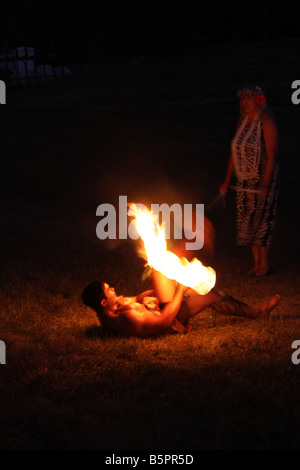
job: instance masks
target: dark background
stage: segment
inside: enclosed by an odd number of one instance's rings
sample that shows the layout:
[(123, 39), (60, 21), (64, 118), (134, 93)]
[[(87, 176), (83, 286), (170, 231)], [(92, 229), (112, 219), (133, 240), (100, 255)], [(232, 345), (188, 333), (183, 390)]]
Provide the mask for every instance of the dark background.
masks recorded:
[(250, 3), (231, 0), (224, 2), (217, 0), (198, 2), (185, 2), (173, 0), (132, 0), (126, 1), (116, 0), (100, 3), (96, 1), (83, 2), (79, 1), (69, 5), (60, 2), (44, 1), (31, 6), (30, 3), (2, 2), (0, 29), (2, 34), (15, 33), (25, 33), (91, 31), (98, 31), (100, 44), (107, 54), (112, 57), (127, 54), (140, 55), (173, 53), (185, 51), (194, 51), (207, 44), (213, 44), (224, 42), (268, 40), (299, 36), (299, 23), (296, 12), (297, 1), (277, 2), (263, 2), (254, 0)]
[[(1, 108), (1, 206), (0, 337), (7, 345), (7, 365), (1, 366), (0, 446), (4, 449), (186, 449), (299, 449), (299, 367), (291, 363), (291, 342), (299, 338), (299, 115), (300, 109), (291, 102), (291, 82), (299, 78), (300, 43), (296, 3), (213, 2), (144, 1), (75, 2), (71, 9), (58, 2), (44, 1), (34, 8), (25, 3), (1, 2), (1, 41), (12, 46), (31, 46), (31, 36), (86, 32), (91, 36), (91, 68), (63, 79), (8, 88), (6, 105)], [(215, 198), (224, 173), (238, 112), (237, 88), (248, 82), (261, 84), (280, 124), (280, 147), (281, 187), (277, 229), (272, 252), (273, 274), (260, 281), (245, 275), (251, 255), (234, 246), (234, 193), (228, 194), (226, 210), (219, 206), (211, 216), (216, 228), (216, 254), (209, 264), (216, 268), (218, 283), (227, 292), (250, 303), (260, 304), (278, 291), (284, 299), (266, 323), (216, 316), (208, 309), (196, 319), (190, 335), (160, 337), (146, 340), (117, 338), (104, 333), (93, 312), (82, 306), (81, 293), (84, 287), (100, 275), (127, 296), (142, 290), (143, 261), (137, 257), (135, 244), (106, 244), (96, 238), (96, 207), (103, 202), (117, 203), (118, 195), (127, 194), (129, 198), (162, 198), (156, 202), (200, 202), (207, 204)]]

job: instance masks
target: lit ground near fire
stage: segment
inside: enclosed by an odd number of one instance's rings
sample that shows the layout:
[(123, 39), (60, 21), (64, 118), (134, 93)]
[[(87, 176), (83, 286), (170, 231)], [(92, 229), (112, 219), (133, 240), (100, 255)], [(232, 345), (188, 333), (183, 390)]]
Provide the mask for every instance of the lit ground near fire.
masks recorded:
[[(88, 75), (7, 91), (7, 105), (2, 107), (1, 236), (0, 339), (6, 343), (7, 364), (1, 366), (0, 449), (135, 449), (139, 450), (264, 449), (299, 449), (299, 404), (300, 366), (292, 363), (292, 342), (300, 339), (299, 248), (299, 108), (291, 103), (291, 84), (297, 77), (300, 42), (295, 40), (206, 49), (198, 57), (125, 59), (98, 67)], [(251, 260), (248, 251), (236, 247), (234, 241), (234, 194), (230, 193), (226, 200), (227, 208), (217, 205), (208, 214), (216, 229), (215, 253), (196, 253), (217, 271), (217, 286), (235, 297), (253, 304), (262, 304), (277, 292), (283, 300), (269, 318), (259, 321), (216, 315), (210, 308), (193, 318), (191, 332), (186, 335), (167, 335), (151, 339), (117, 338), (103, 331), (93, 312), (81, 304), (81, 292), (90, 281), (100, 278), (114, 285), (118, 293), (133, 295), (149, 286), (143, 278), (143, 261), (138, 257), (136, 243), (132, 241), (101, 242), (96, 236), (96, 207), (105, 202), (116, 204), (120, 195), (127, 195), (129, 202), (208, 203), (215, 198), (224, 174), (238, 110), (235, 92), (238, 86), (254, 82), (266, 88), (271, 106), (278, 118), (280, 129), (281, 190), (277, 229), (271, 254), (273, 273), (259, 280), (246, 274)]]

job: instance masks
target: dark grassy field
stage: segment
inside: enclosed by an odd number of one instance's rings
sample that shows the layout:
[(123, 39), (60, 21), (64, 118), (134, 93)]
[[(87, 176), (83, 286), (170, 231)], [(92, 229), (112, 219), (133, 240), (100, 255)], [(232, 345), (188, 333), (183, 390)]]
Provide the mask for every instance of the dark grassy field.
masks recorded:
[[(129, 58), (101, 65), (86, 75), (39, 85), (7, 90), (7, 105), (1, 107), (1, 246), (0, 339), (6, 343), (6, 364), (1, 366), (0, 449), (184, 450), (221, 449), (300, 449), (299, 402), (300, 367), (291, 362), (292, 341), (300, 339), (299, 241), (300, 108), (291, 103), (291, 83), (299, 77), (299, 39), (206, 48), (197, 57)], [(118, 203), (118, 195), (128, 195), (128, 200), (147, 203), (159, 202), (202, 203), (208, 205), (218, 193), (218, 187), (223, 178), (238, 110), (235, 92), (242, 85), (255, 82), (264, 87), (280, 125), (280, 143), (281, 189), (277, 228), (271, 254), (273, 274), (258, 280), (245, 275), (251, 260), (248, 251), (236, 247), (234, 241), (234, 193), (227, 196), (227, 209), (218, 206), (208, 214), (216, 227), (215, 256), (199, 252), (197, 256), (215, 268), (218, 286), (230, 294), (253, 304), (262, 303), (278, 292), (283, 300), (268, 320), (259, 321), (215, 315), (210, 308), (192, 319), (193, 329), (188, 335), (169, 335), (149, 339), (117, 338), (103, 331), (93, 312), (81, 304), (81, 291), (91, 281), (101, 278), (114, 285), (118, 293), (133, 295), (149, 286), (142, 280), (143, 262), (137, 255), (137, 242), (128, 241), (100, 241), (96, 236), (96, 207), (103, 202)]]

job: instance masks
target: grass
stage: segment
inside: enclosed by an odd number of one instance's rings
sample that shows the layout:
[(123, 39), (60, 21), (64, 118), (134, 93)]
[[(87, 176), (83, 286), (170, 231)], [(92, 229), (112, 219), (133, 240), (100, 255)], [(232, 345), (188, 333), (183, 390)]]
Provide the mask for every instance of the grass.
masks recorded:
[[(297, 78), (296, 67), (300, 44), (298, 39), (208, 48), (197, 57), (129, 58), (101, 65), (87, 75), (30, 87), (7, 90), (7, 105), (2, 109), (1, 246), (0, 339), (6, 343), (7, 364), (1, 366), (0, 448), (7, 449), (185, 450), (220, 449), (299, 449), (299, 369), (291, 360), (291, 343), (299, 337), (299, 240), (298, 193), (299, 109), (291, 103), (291, 82)], [(280, 156), (282, 179), (277, 228), (271, 255), (275, 273), (263, 279), (251, 279), (244, 274), (250, 262), (249, 251), (236, 248), (234, 241), (234, 195), (228, 194), (226, 211), (218, 206), (210, 215), (217, 231), (215, 255), (197, 254), (217, 270), (217, 286), (234, 296), (254, 304), (262, 303), (275, 293), (282, 294), (282, 301), (270, 318), (259, 322), (217, 315), (209, 308), (192, 319), (193, 330), (187, 335), (168, 335), (145, 339), (115, 337), (102, 329), (93, 312), (81, 304), (81, 291), (91, 281), (101, 277), (116, 287), (117, 292), (130, 295), (147, 288), (147, 281), (142, 281), (143, 263), (137, 256), (135, 242), (101, 241), (96, 238), (96, 207), (103, 202), (117, 203), (119, 194), (140, 202), (210, 202), (216, 195), (225, 170), (238, 107), (233, 94), (241, 84), (256, 81), (269, 91), (270, 101), (279, 120), (281, 133)]]

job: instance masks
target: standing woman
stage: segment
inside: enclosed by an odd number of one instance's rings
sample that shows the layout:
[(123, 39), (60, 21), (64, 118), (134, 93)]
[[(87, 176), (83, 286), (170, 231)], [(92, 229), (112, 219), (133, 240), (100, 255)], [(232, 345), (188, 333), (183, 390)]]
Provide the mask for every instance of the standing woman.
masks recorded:
[(226, 195), (231, 178), (234, 172), (237, 178), (236, 195), (236, 229), (237, 245), (242, 246), (250, 245), (253, 257), (253, 267), (250, 272), (258, 276), (263, 276), (269, 273), (269, 249), (271, 245), (275, 222), (279, 183), (279, 167), (276, 161), (278, 148), (278, 127), (274, 116), (267, 106), (264, 92), (259, 86), (250, 86), (239, 90), (237, 95), (240, 99), (240, 115), (236, 132), (231, 144), (231, 152), (228, 164), (225, 180), (219, 189), (221, 194)]

